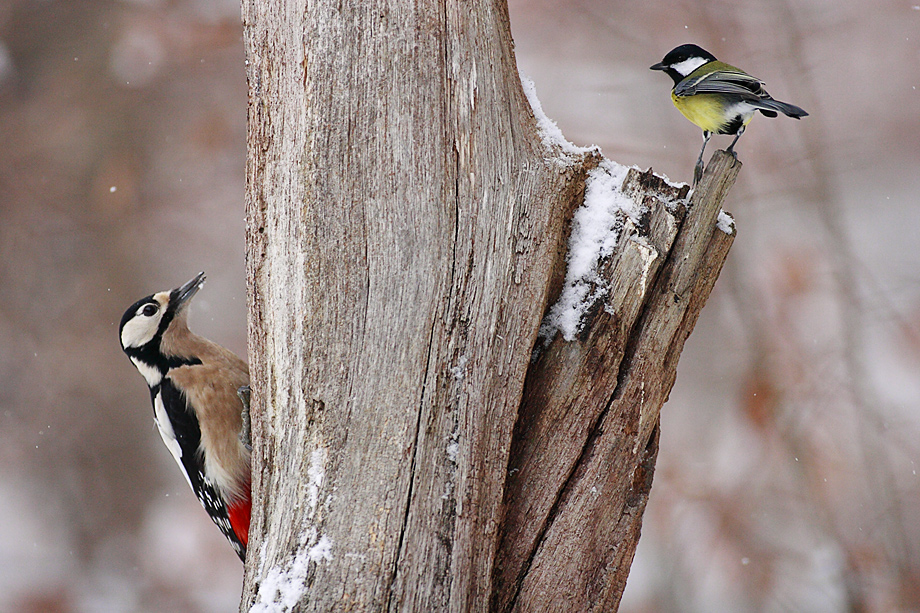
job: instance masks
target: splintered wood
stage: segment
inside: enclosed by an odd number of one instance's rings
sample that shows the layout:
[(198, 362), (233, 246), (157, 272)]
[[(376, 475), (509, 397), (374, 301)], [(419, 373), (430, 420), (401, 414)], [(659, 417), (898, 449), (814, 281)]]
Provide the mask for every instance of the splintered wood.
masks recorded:
[(735, 234), (716, 227), (722, 202), (742, 166), (733, 156), (717, 151), (688, 207), (684, 206), (687, 187), (676, 188), (650, 172), (630, 171), (623, 188), (649, 209), (638, 228), (625, 218), (616, 251), (599, 266), (608, 294), (590, 311), (579, 338), (567, 343), (558, 334), (528, 370), (522, 404), (513, 439), (505, 492), (505, 509), (493, 582), (493, 611), (611, 611), (617, 608), (635, 551), (657, 456), (659, 413), (675, 381), (678, 358), (723, 265)]

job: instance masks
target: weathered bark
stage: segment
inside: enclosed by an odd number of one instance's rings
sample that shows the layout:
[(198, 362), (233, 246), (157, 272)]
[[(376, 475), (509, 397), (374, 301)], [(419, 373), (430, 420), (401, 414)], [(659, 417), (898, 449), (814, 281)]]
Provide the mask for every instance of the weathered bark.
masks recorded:
[(687, 189), (678, 190), (650, 173), (629, 172), (623, 188), (648, 207), (647, 218), (639, 229), (625, 219), (617, 250), (600, 268), (610, 290), (605, 300), (596, 306), (580, 338), (568, 343), (558, 335), (529, 370), (519, 420), (516, 427), (505, 494), (506, 512), (498, 555), (493, 608), (499, 611), (613, 611), (617, 607), (634, 554), (657, 455), (657, 419), (676, 377), (677, 359), (716, 280), (735, 235), (715, 229), (721, 203), (740, 170), (740, 163), (725, 152), (716, 152), (687, 212), (682, 203)]
[(273, 596), (256, 592), (274, 568), (290, 567), (292, 556), (328, 544), (329, 555), (310, 562), (300, 610), (482, 610), (487, 606), (508, 450), (530, 353), (547, 300), (548, 282), (583, 168), (577, 159), (562, 165), (543, 147), (517, 75), (505, 5), (394, 1), (342, 4), (331, 1), (271, 3), (253, 0), (242, 3), (250, 94), (247, 224), (248, 271), (251, 300), (250, 348), (253, 385), (254, 503), (249, 562), (243, 605)]
[[(559, 284), (565, 248), (565, 223), (583, 193), (585, 173), (599, 161), (597, 155), (564, 154), (543, 144), (517, 76), (505, 4), (378, 0), (357, 3), (243, 0), (243, 14), (250, 94), (247, 176), (247, 268), (250, 296), (250, 360), (254, 451), (253, 512), (242, 611), (257, 602), (300, 611), (486, 611), (492, 602), (527, 609), (554, 578), (544, 554), (571, 546), (572, 522), (608, 509), (578, 507), (588, 476), (613, 452), (630, 480), (605, 483), (606, 491), (626, 499), (632, 514), (616, 524), (626, 540), (636, 537), (654, 462), (654, 444), (642, 454), (669, 386), (665, 375), (656, 389), (656, 406), (641, 402), (626, 456), (622, 440), (612, 440), (617, 399), (605, 410), (612, 393), (632, 399), (633, 383), (608, 364), (613, 377), (590, 390), (592, 420), (579, 426), (578, 457), (547, 473), (546, 500), (538, 503), (539, 533), (513, 538), (509, 576), (496, 572), (506, 475), (525, 381), (554, 354), (565, 360), (565, 347), (550, 348), (535, 368), (529, 363), (541, 319)], [(674, 366), (687, 326), (615, 324), (591, 333), (627, 361), (646, 357), (665, 373)], [(668, 246), (651, 237), (647, 246), (658, 259), (627, 243), (616, 275), (634, 318), (656, 322), (646, 290)], [(622, 575), (610, 555), (572, 554), (582, 578), (593, 559), (607, 565), (590, 571), (605, 585), (625, 578), (636, 542), (594, 541), (590, 548), (620, 551)], [(691, 279), (677, 292), (689, 304), (705, 298), (711, 285)], [(642, 331), (661, 329), (671, 336), (645, 341)], [(622, 372), (653, 376), (632, 367)]]

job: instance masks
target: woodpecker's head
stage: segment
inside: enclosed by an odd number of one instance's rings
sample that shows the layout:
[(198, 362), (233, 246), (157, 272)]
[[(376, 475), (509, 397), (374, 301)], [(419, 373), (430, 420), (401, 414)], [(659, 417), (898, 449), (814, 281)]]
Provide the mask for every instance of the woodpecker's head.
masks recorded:
[(169, 291), (163, 291), (141, 299), (127, 309), (122, 318), (119, 330), (121, 346), (150, 384), (156, 385), (173, 357), (182, 358), (181, 351), (177, 350), (176, 338), (182, 338), (190, 335), (187, 324), (187, 308), (191, 299), (202, 286), (206, 275), (202, 272), (180, 287)]
[(670, 76), (673, 80), (675, 85), (702, 66), (716, 60), (715, 56), (695, 44), (684, 44), (673, 49), (658, 63), (651, 66), (650, 70), (661, 70)]

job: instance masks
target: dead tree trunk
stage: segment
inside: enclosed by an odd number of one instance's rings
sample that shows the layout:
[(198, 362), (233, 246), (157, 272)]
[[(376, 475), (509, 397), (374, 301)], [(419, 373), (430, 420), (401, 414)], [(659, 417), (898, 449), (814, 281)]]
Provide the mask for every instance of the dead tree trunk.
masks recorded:
[[(379, 0), (358, 3), (243, 0), (243, 19), (250, 92), (247, 179), (247, 268), (250, 293), (250, 366), (253, 388), (253, 519), (241, 610), (472, 611), (530, 609), (569, 598), (568, 590), (602, 588), (589, 601), (617, 602), (628, 570), (654, 465), (657, 413), (673, 381), (677, 357), (730, 243), (707, 216), (698, 235), (684, 237), (679, 213), (649, 215), (649, 229), (637, 228), (608, 269), (623, 291), (611, 293), (609, 319), (595, 313), (586, 333), (595, 339), (590, 347), (555, 341), (534, 366), (530, 362), (541, 320), (562, 281), (567, 220), (580, 201), (587, 171), (598, 164), (597, 153), (574, 153), (543, 141), (517, 75), (505, 2), (485, 3)], [(580, 418), (559, 466), (547, 462), (547, 448), (527, 434), (547, 427), (545, 407)], [(612, 511), (589, 501), (597, 470), (606, 494), (619, 503), (614, 531), (586, 540), (577, 523)], [(654, 202), (668, 187), (647, 175), (636, 183), (636, 197)], [(606, 378), (569, 360), (573, 351), (605, 363)], [(681, 245), (694, 256), (661, 263)], [(552, 555), (567, 555), (567, 566), (550, 564)], [(573, 369), (575, 379), (558, 380), (563, 369)], [(609, 364), (604, 346), (621, 356)], [(580, 407), (566, 411), (566, 395)]]
[(721, 270), (735, 233), (728, 220), (716, 227), (722, 201), (740, 171), (740, 163), (726, 152), (716, 152), (687, 210), (685, 206), (686, 186), (680, 190), (648, 172), (629, 171), (623, 187), (649, 211), (638, 227), (625, 218), (615, 253), (600, 263), (601, 281), (608, 290), (589, 315), (579, 339), (568, 342), (558, 335), (530, 368), (511, 450), (505, 493), (506, 508), (495, 572), (493, 611), (616, 611), (637, 543), (657, 457), (659, 413), (675, 381), (678, 357)]

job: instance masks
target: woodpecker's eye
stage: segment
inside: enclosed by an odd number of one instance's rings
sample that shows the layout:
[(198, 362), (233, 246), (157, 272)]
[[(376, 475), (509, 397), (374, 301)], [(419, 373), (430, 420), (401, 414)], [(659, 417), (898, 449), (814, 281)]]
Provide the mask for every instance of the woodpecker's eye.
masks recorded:
[(151, 304), (147, 304), (149, 305), (144, 306), (142, 313), (145, 317), (150, 317), (154, 315), (158, 310), (156, 306)]

